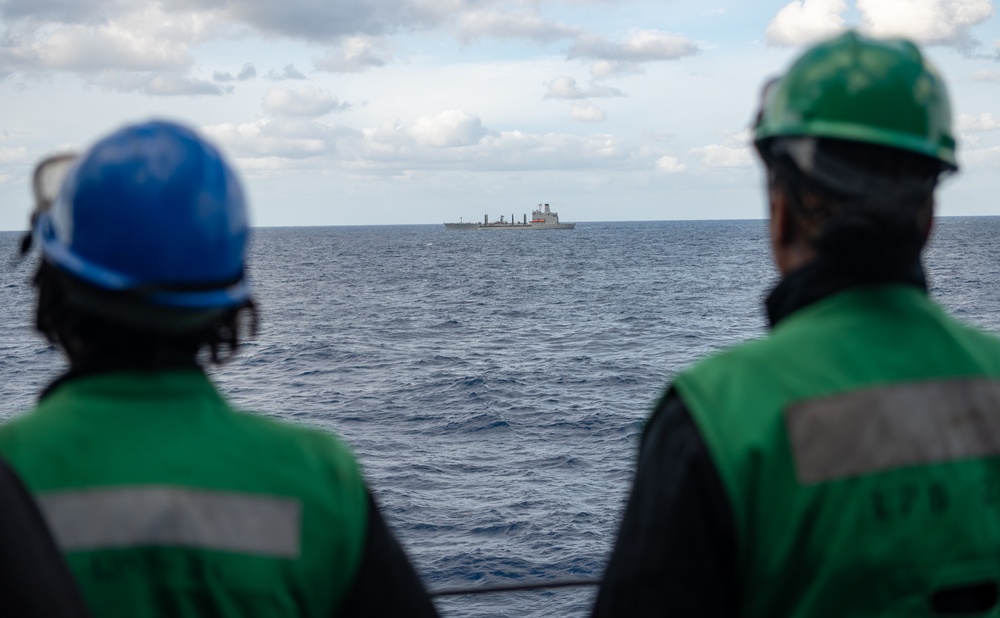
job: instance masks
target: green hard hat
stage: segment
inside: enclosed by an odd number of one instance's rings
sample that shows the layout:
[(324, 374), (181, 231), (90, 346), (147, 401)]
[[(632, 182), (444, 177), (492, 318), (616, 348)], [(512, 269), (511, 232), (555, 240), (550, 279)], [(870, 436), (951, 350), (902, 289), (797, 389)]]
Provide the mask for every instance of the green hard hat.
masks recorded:
[(957, 169), (949, 99), (943, 79), (912, 42), (900, 39), (886, 40), (873, 39), (849, 31), (840, 36), (810, 48), (795, 62), (784, 76), (766, 86), (755, 130), (755, 142), (758, 148), (769, 138), (802, 136), (831, 138), (870, 143), (914, 152), (939, 160), (944, 169)]

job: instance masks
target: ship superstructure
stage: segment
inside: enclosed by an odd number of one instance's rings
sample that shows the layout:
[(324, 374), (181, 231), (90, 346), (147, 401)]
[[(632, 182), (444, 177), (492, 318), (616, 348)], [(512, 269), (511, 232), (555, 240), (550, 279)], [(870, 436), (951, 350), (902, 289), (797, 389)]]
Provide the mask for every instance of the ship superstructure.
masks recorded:
[(560, 223), (558, 214), (552, 211), (548, 203), (540, 203), (532, 212), (530, 222), (525, 213), (521, 221), (517, 221), (512, 213), (510, 220), (505, 220), (505, 216), (501, 215), (499, 221), (490, 222), (488, 215), (484, 215), (483, 221), (479, 223), (468, 222), (448, 223), (444, 224), (447, 230), (461, 230), (465, 231), (478, 230), (536, 230), (571, 229), (575, 228), (575, 223)]

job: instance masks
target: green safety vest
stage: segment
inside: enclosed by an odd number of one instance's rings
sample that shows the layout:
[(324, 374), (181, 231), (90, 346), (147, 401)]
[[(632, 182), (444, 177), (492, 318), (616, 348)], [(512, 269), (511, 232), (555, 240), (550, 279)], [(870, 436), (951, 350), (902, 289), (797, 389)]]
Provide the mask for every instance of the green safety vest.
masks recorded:
[(352, 454), (332, 435), (232, 410), (201, 371), (195, 370), (111, 373), (68, 380), (43, 399), (36, 410), (0, 427), (0, 450), (33, 491), (95, 617), (206, 616), (334, 616), (352, 584), (363, 552), (368, 512), (367, 491)]
[(738, 542), (738, 575), (745, 617), (812, 616), (930, 615), (933, 603), (950, 589), (1000, 581), (1000, 371), (1000, 341), (951, 319), (916, 286), (853, 288), (803, 308), (779, 323), (770, 336), (709, 358), (678, 377), (674, 385), (691, 412), (713, 458), (733, 510)]

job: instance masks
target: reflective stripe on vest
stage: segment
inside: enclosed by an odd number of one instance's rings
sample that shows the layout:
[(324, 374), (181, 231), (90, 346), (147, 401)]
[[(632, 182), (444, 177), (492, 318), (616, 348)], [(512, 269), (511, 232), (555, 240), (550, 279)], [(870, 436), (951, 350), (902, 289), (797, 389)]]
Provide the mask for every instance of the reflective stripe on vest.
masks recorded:
[(808, 400), (790, 405), (786, 411), (786, 421), (797, 477), (802, 484), (810, 484), (914, 465), (935, 463), (1000, 454), (1000, 382), (987, 379), (952, 379), (900, 384), (849, 392), (835, 396)]
[(677, 377), (675, 385), (704, 437), (729, 498), (736, 527), (739, 586), (744, 617), (929, 616), (946, 592), (975, 590), (982, 582), (1000, 582), (1000, 457), (996, 456), (1000, 413), (1000, 341), (951, 319), (916, 286), (862, 286), (824, 298), (788, 316), (768, 337), (709, 358)]
[(295, 559), (300, 553), (301, 503), (293, 498), (164, 486), (130, 486), (121, 488), (46, 492), (38, 495), (38, 502), (58, 544), (65, 551), (145, 546), (178, 546)]

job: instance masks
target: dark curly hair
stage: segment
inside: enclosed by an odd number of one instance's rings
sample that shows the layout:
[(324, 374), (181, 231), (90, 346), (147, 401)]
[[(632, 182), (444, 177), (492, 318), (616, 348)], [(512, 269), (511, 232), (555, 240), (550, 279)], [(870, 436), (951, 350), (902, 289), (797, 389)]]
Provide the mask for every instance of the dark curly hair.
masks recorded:
[(33, 283), (37, 290), (36, 329), (52, 343), (64, 349), (73, 365), (116, 365), (139, 369), (160, 369), (196, 363), (200, 352), (206, 352), (208, 362), (220, 364), (232, 358), (243, 337), (257, 335), (258, 312), (252, 299), (235, 308), (203, 310), (169, 307), (149, 303), (140, 296), (100, 289), (42, 260), (34, 276)]

